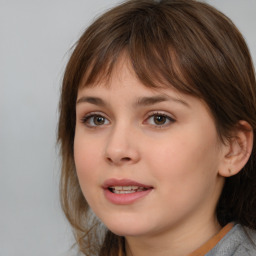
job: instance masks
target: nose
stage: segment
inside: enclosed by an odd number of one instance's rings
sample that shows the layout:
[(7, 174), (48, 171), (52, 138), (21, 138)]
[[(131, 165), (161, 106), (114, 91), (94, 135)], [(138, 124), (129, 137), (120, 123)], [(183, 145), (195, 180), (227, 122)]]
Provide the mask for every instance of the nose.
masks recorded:
[(139, 142), (136, 133), (129, 127), (125, 126), (117, 126), (111, 131), (106, 143), (105, 154), (105, 158), (108, 163), (111, 164), (121, 166), (119, 165), (129, 164), (133, 164), (139, 161), (140, 157), (138, 146)]

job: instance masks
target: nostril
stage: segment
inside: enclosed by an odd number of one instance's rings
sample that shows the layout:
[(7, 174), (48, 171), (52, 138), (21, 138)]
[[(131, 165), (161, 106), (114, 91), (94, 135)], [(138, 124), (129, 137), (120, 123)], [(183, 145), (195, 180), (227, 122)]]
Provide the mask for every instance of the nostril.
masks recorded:
[(118, 159), (120, 160), (114, 159), (110, 158), (112, 157), (108, 157), (106, 158), (109, 163), (116, 163), (120, 162), (118, 163), (127, 162), (131, 161), (131, 158), (129, 157), (125, 157)]
[(126, 162), (131, 160), (131, 158), (127, 157), (125, 157), (120, 160)]
[(107, 161), (112, 163), (113, 162), (111, 158), (109, 157), (107, 157)]

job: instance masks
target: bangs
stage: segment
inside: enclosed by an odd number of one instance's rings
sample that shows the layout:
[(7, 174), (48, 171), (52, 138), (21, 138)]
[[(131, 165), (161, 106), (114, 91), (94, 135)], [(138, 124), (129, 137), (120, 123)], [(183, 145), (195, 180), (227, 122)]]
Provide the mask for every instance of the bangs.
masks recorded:
[(129, 47), (125, 47), (118, 52), (113, 53), (112, 51), (106, 52), (103, 59), (98, 56), (92, 60), (84, 74), (79, 85), (79, 88), (96, 86), (103, 81), (108, 82), (112, 75), (115, 68), (120, 61), (123, 61), (128, 64), (137, 77), (146, 87), (155, 88), (174, 88), (183, 93), (199, 97), (199, 93), (197, 90), (187, 83), (178, 64), (174, 51), (171, 50), (167, 52), (165, 59), (159, 57), (161, 53), (158, 49), (150, 53), (151, 47), (147, 50), (147, 45), (142, 45), (142, 50), (138, 52), (138, 46), (135, 50)]
[(188, 60), (181, 57), (182, 51), (179, 50), (179, 44), (183, 41), (175, 31), (181, 31), (183, 28), (178, 23), (178, 19), (172, 18), (172, 20), (177, 20), (177, 22), (171, 22), (167, 24), (168, 19), (164, 16), (162, 11), (155, 5), (153, 12), (151, 6), (147, 9), (132, 11), (126, 13), (120, 18), (113, 9), (108, 15), (112, 15), (112, 22), (104, 21), (104, 17), (100, 17), (94, 24), (89, 27), (78, 43), (78, 46), (81, 45), (82, 57), (78, 66), (83, 68), (83, 75), (80, 80), (79, 87), (92, 86), (96, 85), (103, 80), (108, 80), (119, 59), (124, 56), (130, 62), (131, 66), (137, 77), (145, 86), (154, 88), (163, 87), (172, 87), (184, 93), (193, 95), (199, 97), (200, 95), (199, 90), (187, 78), (188, 76), (183, 64)]

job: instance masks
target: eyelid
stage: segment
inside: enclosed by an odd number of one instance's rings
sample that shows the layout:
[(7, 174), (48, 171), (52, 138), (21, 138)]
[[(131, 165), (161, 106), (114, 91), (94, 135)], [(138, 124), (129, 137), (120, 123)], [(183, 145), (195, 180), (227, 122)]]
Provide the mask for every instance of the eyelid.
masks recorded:
[(170, 121), (166, 124), (160, 125), (154, 124), (156, 125), (152, 124), (148, 124), (156, 128), (162, 128), (167, 127), (171, 124), (175, 122), (176, 122), (176, 118), (172, 115), (163, 111), (153, 111), (149, 113), (148, 113), (145, 119), (146, 120), (142, 122), (145, 123), (151, 118), (158, 115), (161, 116), (167, 117), (166, 118)]
[(109, 119), (103, 112), (93, 111), (94, 112), (90, 112), (82, 116), (82, 118), (80, 118), (81, 122), (89, 128), (98, 128), (102, 126), (105, 126), (105, 124), (101, 125), (95, 125), (95, 126), (87, 124), (86, 122), (91, 118), (96, 116), (100, 116), (107, 120), (110, 124), (110, 120)]
[[(173, 123), (176, 122), (176, 118), (171, 114), (164, 111), (158, 111), (160, 110), (156, 111), (152, 111), (148, 113), (144, 119), (143, 124), (151, 126), (155, 128), (163, 128), (167, 127)], [(105, 127), (105, 126), (110, 124), (111, 122), (108, 116), (104, 113), (100, 111), (92, 111), (82, 116), (82, 118), (80, 118), (82, 124), (89, 128), (100, 128)], [(152, 118), (157, 115), (166, 117), (168, 121), (169, 122), (162, 125), (158, 124), (151, 124), (149, 123), (149, 119)], [(104, 118), (104, 119), (108, 121), (108, 122), (106, 125), (105, 123), (101, 125), (90, 125), (90, 124), (86, 122), (91, 118), (96, 117), (94, 116), (99, 116)]]

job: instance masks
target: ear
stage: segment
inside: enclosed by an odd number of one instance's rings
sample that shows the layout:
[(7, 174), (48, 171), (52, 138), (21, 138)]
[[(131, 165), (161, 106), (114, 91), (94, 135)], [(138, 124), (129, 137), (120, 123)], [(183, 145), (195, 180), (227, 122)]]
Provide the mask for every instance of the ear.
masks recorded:
[(253, 146), (253, 130), (251, 126), (248, 122), (244, 121), (239, 121), (232, 134), (232, 137), (230, 138), (225, 146), (224, 155), (223, 161), (219, 169), (219, 173), (221, 176), (228, 177), (235, 175), (240, 172), (240, 170), (244, 167), (248, 160), (251, 154)]

